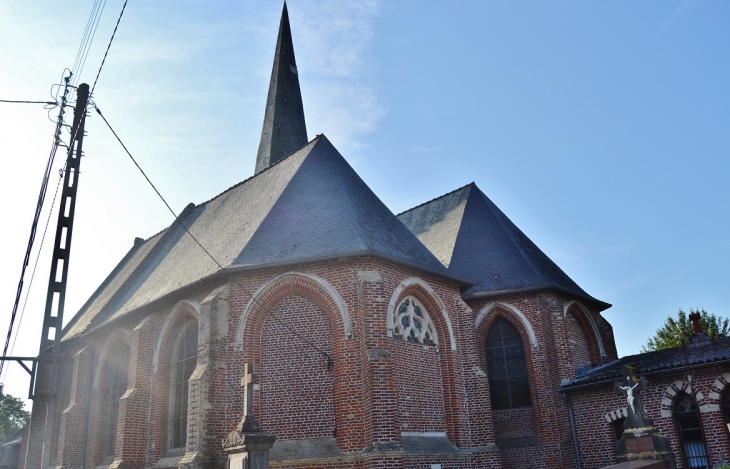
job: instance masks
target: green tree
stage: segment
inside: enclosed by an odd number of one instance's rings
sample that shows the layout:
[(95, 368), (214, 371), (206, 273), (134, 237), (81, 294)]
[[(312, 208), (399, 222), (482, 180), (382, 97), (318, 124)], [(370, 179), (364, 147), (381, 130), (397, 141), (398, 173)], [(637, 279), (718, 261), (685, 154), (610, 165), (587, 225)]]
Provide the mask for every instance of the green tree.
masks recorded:
[(6, 394), (0, 395), (0, 444), (6, 441), (16, 432), (26, 424), (30, 417), (30, 413), (24, 410), (25, 403), (22, 400)]
[[(694, 332), (692, 322), (688, 319), (688, 315), (680, 308), (676, 318), (672, 317), (667, 318), (661, 328), (658, 329), (653, 337), (649, 338), (647, 342), (641, 349), (642, 352), (654, 351), (674, 348), (688, 345)], [(714, 314), (710, 314), (703, 309), (697, 310), (691, 309), (689, 314), (700, 313), (700, 322), (703, 332), (713, 339), (730, 337), (730, 319), (719, 317)]]

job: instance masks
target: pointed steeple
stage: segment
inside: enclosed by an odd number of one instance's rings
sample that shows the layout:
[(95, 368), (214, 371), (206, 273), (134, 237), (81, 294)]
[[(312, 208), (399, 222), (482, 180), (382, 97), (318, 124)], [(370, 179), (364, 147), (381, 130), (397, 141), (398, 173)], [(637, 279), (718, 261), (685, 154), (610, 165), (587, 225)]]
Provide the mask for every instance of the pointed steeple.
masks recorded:
[(303, 146), (308, 142), (303, 106), (286, 3), (284, 3), (280, 24), (262, 132), (257, 157), (255, 173), (258, 173), (291, 154)]

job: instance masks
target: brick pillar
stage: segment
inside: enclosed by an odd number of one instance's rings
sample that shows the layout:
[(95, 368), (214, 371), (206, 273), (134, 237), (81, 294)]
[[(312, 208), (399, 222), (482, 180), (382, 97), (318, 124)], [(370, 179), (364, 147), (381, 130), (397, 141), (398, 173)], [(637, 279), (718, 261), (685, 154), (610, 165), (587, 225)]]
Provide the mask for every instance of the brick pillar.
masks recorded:
[(567, 405), (559, 392), (561, 380), (574, 377), (572, 366), (572, 355), (566, 327), (562, 303), (551, 295), (539, 295), (538, 303), (544, 347), (541, 353), (541, 364), (537, 365), (538, 369), (542, 368), (548, 372), (539, 374), (539, 382), (535, 387), (542, 395), (535, 409), (535, 415), (539, 416), (535, 421), (537, 434), (542, 442), (547, 467), (575, 467), (575, 461)]
[(69, 404), (67, 408), (62, 411), (61, 416), (58, 449), (58, 465), (62, 468), (78, 468), (81, 463), (81, 451), (83, 434), (86, 429), (85, 416), (86, 404), (90, 388), (89, 386), (93, 371), (93, 350), (91, 345), (88, 345), (75, 354), (73, 368)]
[(380, 274), (376, 271), (360, 273), (358, 291), (360, 310), (363, 320), (359, 322), (357, 330), (361, 339), (364, 396), (368, 405), (365, 406), (366, 434), (366, 445), (376, 452), (399, 450), (401, 443), (401, 421), (398, 409), (393, 366), (389, 347), (392, 341), (387, 338), (386, 313), (391, 292), (386, 292)]
[(110, 466), (110, 469), (138, 467), (144, 466), (146, 446), (146, 430), (149, 424), (148, 420), (150, 396), (150, 379), (152, 368), (152, 359), (156, 337), (153, 322), (150, 315), (142, 321), (133, 329), (130, 341), (130, 357), (127, 392), (120, 398), (119, 405), (117, 436), (115, 450), (115, 459)]
[(225, 389), (217, 389), (215, 383), (223, 383), (225, 379), (225, 356), (217, 351), (223, 346), (227, 336), (229, 307), (228, 306), (229, 286), (225, 285), (211, 292), (201, 303), (198, 327), (198, 354), (197, 365), (189, 380), (187, 431), (187, 446), (186, 453), (178, 465), (190, 469), (204, 467), (226, 460), (220, 442), (225, 437), (215, 425), (215, 421), (223, 421), (225, 417), (221, 411), (224, 407)]

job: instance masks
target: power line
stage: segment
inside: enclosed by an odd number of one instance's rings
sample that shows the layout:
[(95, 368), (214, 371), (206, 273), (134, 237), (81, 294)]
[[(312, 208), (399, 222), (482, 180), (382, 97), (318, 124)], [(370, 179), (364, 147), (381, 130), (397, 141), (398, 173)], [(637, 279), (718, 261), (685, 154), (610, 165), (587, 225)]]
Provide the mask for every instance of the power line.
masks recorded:
[[(90, 34), (89, 38), (86, 45), (86, 49), (79, 61), (77, 65), (79, 67), (76, 73), (76, 84), (78, 82), (80, 75), (84, 68), (89, 51), (97, 30), (100, 19), (106, 4), (106, 0), (101, 4), (101, 8), (98, 8), (99, 2), (102, 0), (96, 0), (90, 16), (90, 22), (93, 18), (93, 25)], [(94, 9), (98, 10), (95, 18), (94, 18)]]
[(98, 80), (108, 54), (110, 48), (114, 39), (118, 27), (126, 7), (128, 0), (125, 0), (123, 6), (116, 24), (112, 35), (109, 42), (101, 64), (97, 73), (95, 80), (91, 89), (90, 95), (93, 95), (94, 90)]
[[(59, 188), (63, 178), (63, 173), (64, 169), (59, 170), (59, 178), (52, 203), (49, 211), (42, 238), (37, 254), (31, 277), (26, 292), (25, 298), (18, 321), (14, 339), (13, 338), (13, 343), (10, 349), (10, 354), (12, 357), (17, 340), (27, 304), (34, 278), (41, 254), (47, 232), (57, 197)], [(7, 377), (7, 367), (4, 371), (4, 376)], [(0, 382), (4, 382), (4, 378), (0, 377)]]
[[(181, 220), (143, 170), (104, 116), (95, 104), (94, 107), (105, 123), (138, 169), (170, 212), (174, 217), (176, 221), (211, 260), (224, 272), (230, 273), (198, 240), (189, 230)], [(327, 364), (329, 370), (334, 363), (331, 355), (314, 344), (305, 338), (283, 321), (272, 311), (268, 312), (273, 318), (301, 340), (322, 355), (327, 358)], [(231, 280), (238, 286), (256, 303), (257, 301), (254, 295), (249, 292), (248, 289), (231, 276)]]

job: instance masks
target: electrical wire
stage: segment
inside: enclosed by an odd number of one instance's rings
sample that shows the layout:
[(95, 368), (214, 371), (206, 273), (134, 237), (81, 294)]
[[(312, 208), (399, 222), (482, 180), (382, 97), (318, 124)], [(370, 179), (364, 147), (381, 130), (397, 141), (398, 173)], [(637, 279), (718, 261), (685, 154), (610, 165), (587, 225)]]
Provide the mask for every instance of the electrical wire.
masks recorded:
[[(2, 358), (6, 357), (12, 334), (24, 283), (24, 278), (27, 266), (28, 266), (43, 205), (45, 200), (46, 192), (57, 150), (60, 145), (60, 137), (64, 120), (65, 108), (65, 99), (69, 89), (70, 76), (65, 79), (66, 85), (62, 99), (63, 104), (60, 108), (55, 131), (54, 138), (49, 156), (47, 161), (37, 202), (26, 251), (19, 280), (7, 335), (3, 350)], [(0, 376), (4, 367), (4, 361), (0, 361)], [(73, 149), (73, 138), (70, 145)]]
[(121, 20), (126, 7), (128, 0), (125, 0), (121, 11), (119, 17), (117, 21), (112, 35), (109, 42), (100, 66), (93, 84), (90, 95), (93, 95), (93, 93), (106, 59)]
[[(97, 30), (100, 19), (106, 4), (106, 0), (102, 3), (100, 8), (97, 9), (97, 14), (86, 50), (85, 54), (83, 55), (83, 59), (80, 63), (78, 70), (76, 72), (76, 83), (78, 83), (79, 78), (84, 68), (89, 51)], [(93, 15), (93, 9), (92, 12)]]
[[(60, 185), (63, 179), (63, 171), (66, 169), (64, 164), (64, 168), (59, 171), (59, 178), (47, 219), (35, 262), (30, 280), (26, 290), (26, 294), (17, 325), (14, 339), (10, 351), (11, 357), (19, 334), (28, 300), (39, 261), (44, 244), (49, 224), (52, 216)], [(0, 379), (0, 382), (4, 382), (4, 379), (7, 375), (7, 368), (3, 371), (3, 375)]]
[[(182, 222), (178, 216), (146, 174), (102, 113), (98, 107), (94, 105), (95, 110), (101, 117), (110, 130), (121, 145), (124, 150), (169, 211), (174, 217), (176, 221), (211, 260), (224, 272), (229, 272), (197, 239)], [(332, 356), (305, 338), (283, 321), (271, 310), (269, 315), (282, 325), (301, 340), (326, 358), (328, 370), (332, 368), (334, 362)], [(231, 276), (231, 280), (242, 289), (244, 293), (250, 296), (255, 304), (257, 301), (254, 295), (250, 293), (248, 289)]]

